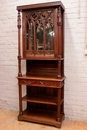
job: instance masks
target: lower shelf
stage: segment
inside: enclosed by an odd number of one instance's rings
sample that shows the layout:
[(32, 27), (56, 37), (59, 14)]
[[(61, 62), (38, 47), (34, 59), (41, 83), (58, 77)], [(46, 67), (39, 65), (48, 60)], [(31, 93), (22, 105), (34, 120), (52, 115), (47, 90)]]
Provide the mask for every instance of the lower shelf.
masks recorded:
[(65, 116), (63, 115), (65, 114), (61, 114), (60, 120), (58, 121), (56, 121), (56, 117), (57, 113), (53, 111), (46, 111), (38, 110), (32, 109), (34, 110), (29, 110), (25, 109), (27, 110), (23, 111), (23, 114), (18, 116), (18, 120), (20, 120), (21, 122), (21, 120), (34, 122), (39, 123), (46, 124), (58, 127), (59, 128), (61, 128), (62, 121), (63, 121)]

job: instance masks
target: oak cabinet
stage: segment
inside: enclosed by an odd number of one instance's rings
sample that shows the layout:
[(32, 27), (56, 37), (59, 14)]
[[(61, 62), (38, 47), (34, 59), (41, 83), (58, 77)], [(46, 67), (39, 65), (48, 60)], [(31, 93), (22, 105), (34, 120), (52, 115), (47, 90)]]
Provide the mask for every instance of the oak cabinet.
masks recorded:
[[(20, 6), (17, 6), (18, 14), (18, 67), (18, 74), (19, 96), (19, 111), (18, 120), (22, 120), (40, 123), (51, 125), (53, 125), (60, 128), (65, 115), (64, 114), (64, 82), (65, 78), (64, 73), (64, 7), (60, 0), (57, 2), (53, 2), (36, 4)], [(21, 65), (21, 60), (25, 60), (26, 62), (26, 71), (25, 75), (22, 74)], [(22, 87), (26, 86), (26, 93), (23, 97), (22, 92)], [(23, 110), (23, 102), (25, 102), (26, 106), (25, 110)], [(21, 21), (21, 17), (22, 15), (22, 19)]]

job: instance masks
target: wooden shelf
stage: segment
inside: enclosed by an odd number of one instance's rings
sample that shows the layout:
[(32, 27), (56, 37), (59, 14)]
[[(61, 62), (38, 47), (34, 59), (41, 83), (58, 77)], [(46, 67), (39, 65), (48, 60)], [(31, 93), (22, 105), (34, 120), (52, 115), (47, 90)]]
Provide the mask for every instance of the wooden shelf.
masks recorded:
[(41, 110), (33, 109), (31, 110), (27, 109), (29, 110), (25, 109), (27, 110), (23, 111), (23, 114), (18, 116), (18, 120), (24, 120), (28, 121), (35, 122), (39, 123), (40, 121), (40, 123), (52, 125), (60, 128), (61, 126), (61, 124), (64, 119), (64, 114), (61, 114), (60, 120), (58, 121), (56, 121), (56, 113), (58, 112), (54, 111), (47, 111), (43, 110), (45, 111)]
[(56, 61), (61, 60), (61, 61), (65, 59), (63, 58), (53, 58), (55, 57), (51, 58), (44, 58), (42, 59), (41, 57), (41, 59), (37, 57), (35, 57), (31, 58), (33, 57), (29, 58), (31, 57), (27, 58), (21, 57), (21, 60), (33, 60), (31, 59), (36, 60), (42, 60), (40, 61), (45, 60), (43, 61), (50, 60), (54, 60), (52, 61), (58, 60)]
[[(35, 96), (35, 95), (30, 97), (26, 95), (26, 96), (23, 97), (22, 100), (23, 101), (31, 102), (36, 103), (46, 104), (53, 105), (57, 105), (57, 97), (52, 97), (54, 98), (50, 97), (45, 96), (47, 97), (41, 96)], [(61, 99), (60, 105), (63, 103), (64, 99)]]
[(16, 77), (19, 79), (29, 79), (40, 80), (44, 80), (49, 81), (47, 80), (52, 81), (63, 81), (65, 78), (65, 76), (59, 77), (61, 78), (52, 77), (48, 77), (44, 76), (46, 77), (42, 76), (35, 76), (27, 75), (24, 75)]
[(36, 103), (46, 104), (53, 105), (57, 105), (57, 98), (55, 97), (50, 97), (44, 96), (46, 97), (42, 96), (34, 96), (28, 97), (30, 96), (25, 96), (21, 99), (24, 101)]

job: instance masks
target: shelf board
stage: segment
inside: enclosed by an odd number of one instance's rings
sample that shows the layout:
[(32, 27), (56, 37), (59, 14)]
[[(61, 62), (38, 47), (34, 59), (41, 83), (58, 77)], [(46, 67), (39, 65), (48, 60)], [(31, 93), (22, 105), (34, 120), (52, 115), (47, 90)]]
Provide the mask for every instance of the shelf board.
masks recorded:
[(26, 95), (27, 96), (25, 96), (21, 99), (24, 101), (36, 103), (46, 104), (53, 105), (57, 105), (57, 97), (53, 97), (39, 96), (30, 96), (30, 97)]
[(61, 124), (64, 118), (64, 114), (61, 114), (60, 119), (59, 121), (56, 121), (57, 116), (57, 112), (55, 111), (44, 111), (46, 110), (42, 111), (44, 110), (39, 110), (35, 109), (29, 110), (25, 109), (27, 110), (23, 111), (23, 114), (18, 116), (18, 120), (23, 120), (28, 121), (35, 122), (39, 123), (52, 125), (60, 128), (61, 126)]
[(54, 58), (49, 58), (45, 57), (41, 58), (41, 59), (37, 57), (27, 57), (29, 58), (25, 57), (27, 58), (21, 57), (21, 60), (33, 60), (31, 59), (36, 60), (53, 60), (51, 61), (58, 60), (56, 61), (61, 60), (61, 61), (65, 59), (63, 58), (56, 58), (52, 57)]
[(25, 75), (20, 76), (16, 77), (19, 79), (30, 79), (39, 80), (52, 81), (63, 81), (65, 78), (65, 76), (58, 78), (54, 77), (50, 77), (38, 76)]

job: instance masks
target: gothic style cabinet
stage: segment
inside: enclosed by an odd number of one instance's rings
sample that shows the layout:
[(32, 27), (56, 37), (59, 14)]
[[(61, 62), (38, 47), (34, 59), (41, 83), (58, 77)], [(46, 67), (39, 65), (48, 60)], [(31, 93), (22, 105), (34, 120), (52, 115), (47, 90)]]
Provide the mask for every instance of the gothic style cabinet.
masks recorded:
[[(18, 120), (22, 120), (40, 123), (51, 125), (53, 125), (60, 128), (62, 122), (64, 118), (64, 82), (65, 78), (64, 73), (64, 8), (63, 4), (59, 1), (58, 2), (54, 2), (35, 4), (31, 5), (17, 6), (18, 14), (18, 74), (19, 96), (19, 113)], [(26, 67), (25, 65), (26, 70), (25, 74), (22, 74), (21, 63), (22, 65), (21, 60), (25, 60), (26, 62)], [(22, 91), (24, 86), (25, 89), (26, 87), (26, 94), (24, 95)], [(22, 20), (21, 19), (21, 14), (22, 16)]]

